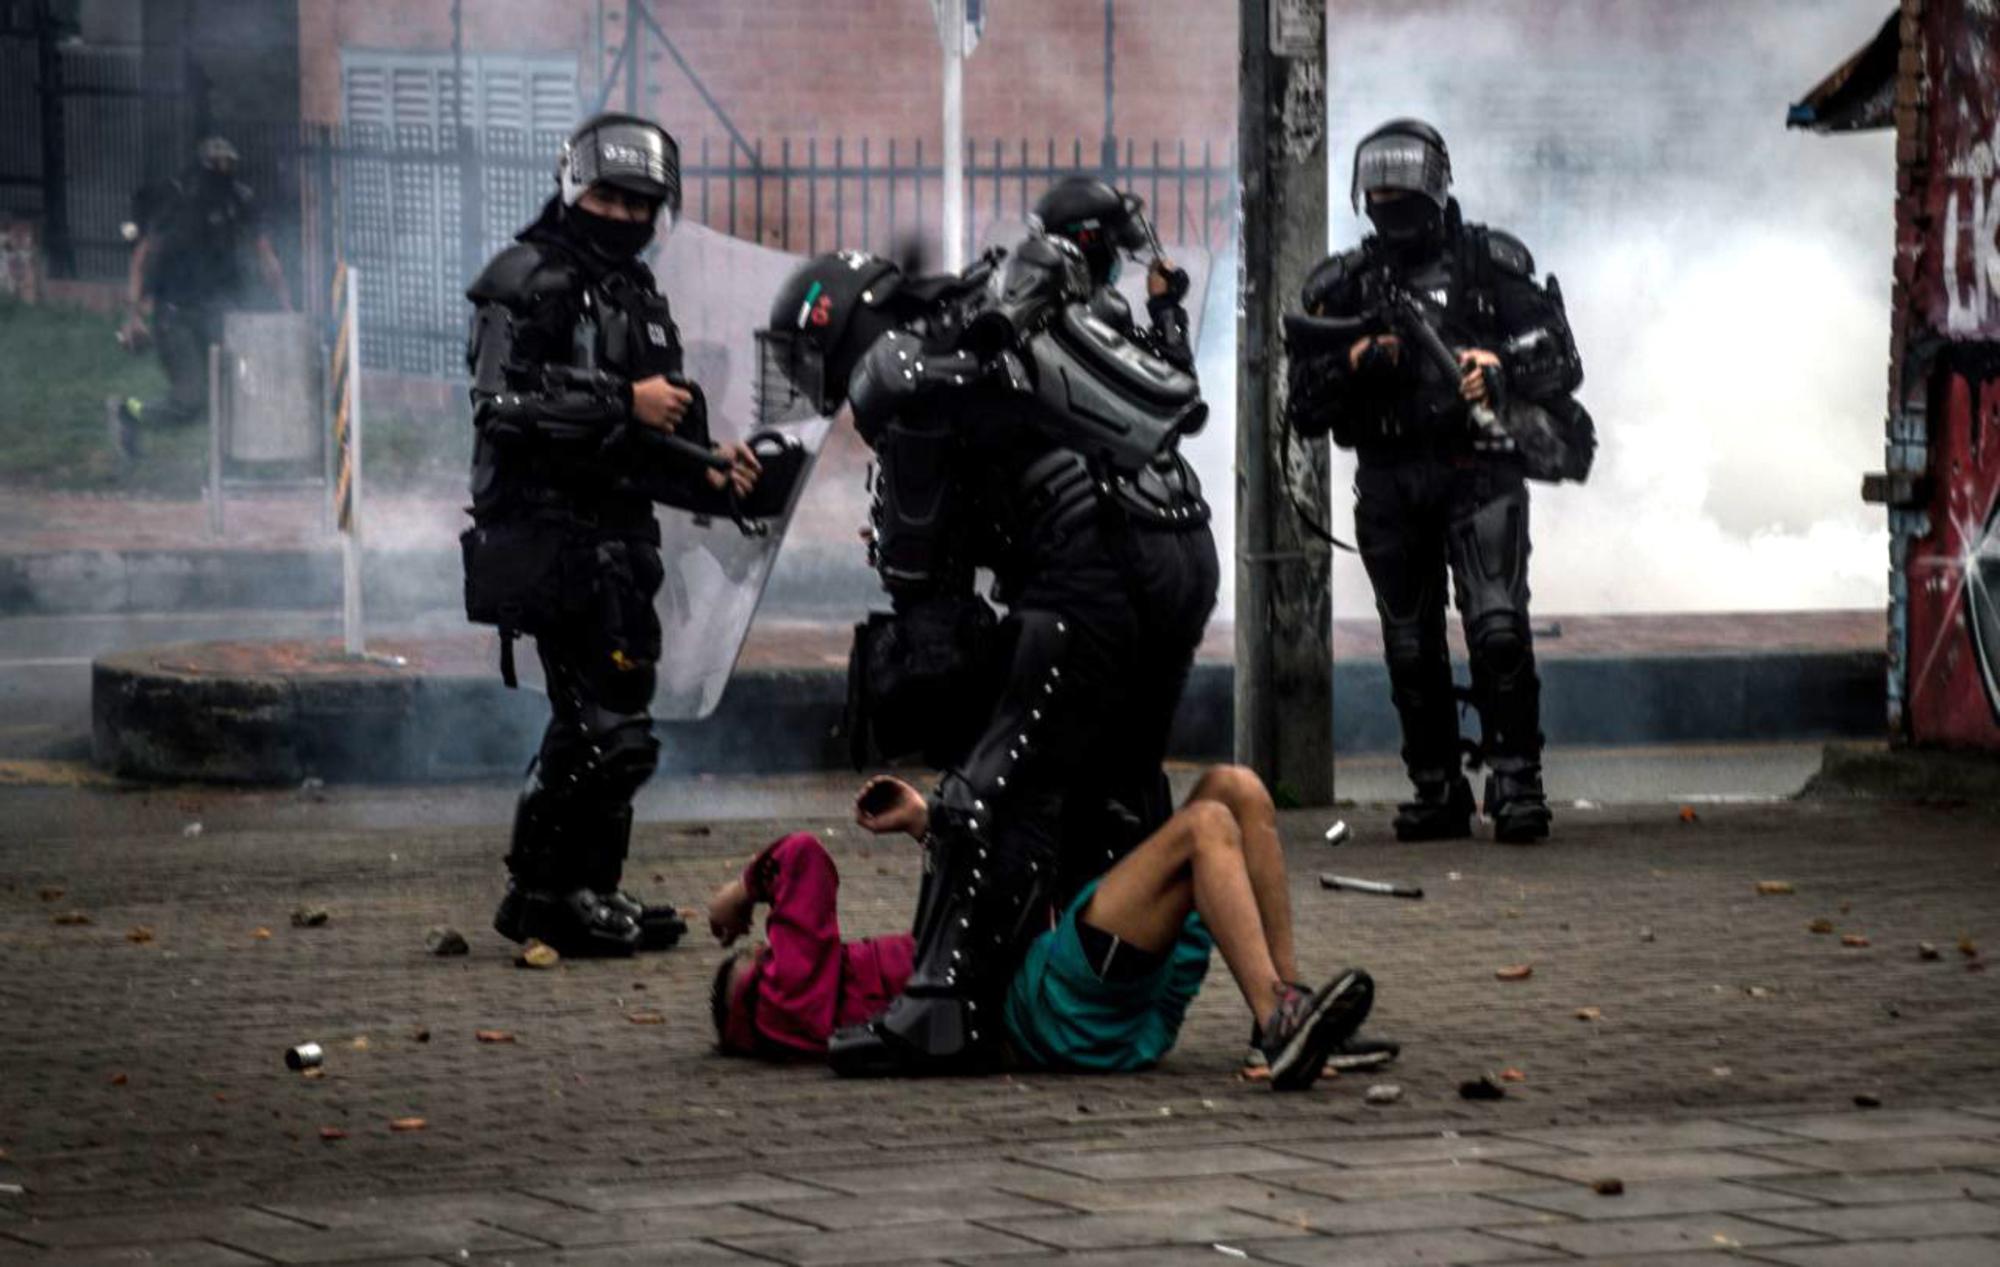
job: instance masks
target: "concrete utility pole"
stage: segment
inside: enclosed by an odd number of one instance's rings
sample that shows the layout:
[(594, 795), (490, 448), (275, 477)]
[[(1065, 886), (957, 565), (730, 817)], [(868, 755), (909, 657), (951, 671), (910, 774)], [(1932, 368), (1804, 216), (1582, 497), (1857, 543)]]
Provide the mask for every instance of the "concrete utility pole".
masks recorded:
[(1235, 755), (1265, 780), (1282, 802), (1323, 806), (1333, 800), (1330, 549), (1303, 529), (1292, 503), (1295, 497), (1324, 521), (1329, 502), (1327, 440), (1293, 441), (1284, 427), (1285, 369), (1281, 319), (1308, 271), (1326, 254), (1327, 203), (1325, 0), (1241, 0), (1239, 150), (1241, 164), (1238, 371)]

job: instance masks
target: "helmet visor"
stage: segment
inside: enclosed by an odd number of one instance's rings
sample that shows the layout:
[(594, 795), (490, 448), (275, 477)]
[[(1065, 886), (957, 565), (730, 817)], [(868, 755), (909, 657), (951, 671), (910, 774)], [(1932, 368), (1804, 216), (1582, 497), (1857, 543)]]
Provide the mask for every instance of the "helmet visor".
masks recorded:
[(1360, 210), (1366, 194), (1379, 190), (1391, 190), (1422, 194), (1443, 210), (1448, 198), (1450, 178), (1448, 159), (1441, 150), (1418, 137), (1393, 132), (1364, 141), (1356, 152), (1352, 196), (1354, 208)]
[(662, 204), (669, 226), (681, 207), (681, 185), (677, 146), (663, 130), (634, 123), (612, 122), (595, 128), (573, 141), (569, 156), (571, 178), (579, 188), (604, 183)]
[(833, 415), (840, 401), (830, 398), (823, 353), (813, 340), (799, 331), (763, 329), (756, 332), (758, 355), (755, 408), (758, 425), (764, 427)]

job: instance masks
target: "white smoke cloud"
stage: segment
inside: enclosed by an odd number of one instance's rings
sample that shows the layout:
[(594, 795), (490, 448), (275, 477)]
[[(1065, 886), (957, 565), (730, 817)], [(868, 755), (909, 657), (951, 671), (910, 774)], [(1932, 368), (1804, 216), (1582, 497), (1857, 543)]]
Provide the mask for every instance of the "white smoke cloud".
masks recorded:
[[(1560, 274), (1589, 377), (1581, 395), (1600, 425), (1598, 466), (1587, 486), (1535, 487), (1534, 599), (1539, 613), (1880, 606), (1886, 599), (1887, 539), (1881, 512), (1859, 502), (1860, 475), (1881, 463), (1893, 239), (1893, 139), (1884, 134), (1827, 139), (1784, 130), (1784, 107), (1875, 32), (1888, 10), (1883, 0), (1501, 3), (1470, 1), (1398, 17), (1393, 11), (1334, 14), (1330, 79), (1331, 242), (1345, 248), (1366, 229), (1347, 204), (1347, 165), (1358, 137), (1386, 118), (1413, 114), (1437, 123), (1450, 141), (1466, 217), (1510, 228), (1529, 243), (1541, 268)], [(1193, 447), (1220, 512), (1228, 498), (1234, 349), (1212, 337), (1203, 348), (1204, 385), (1219, 408), (1211, 434)], [(1336, 614), (1363, 615), (1373, 604), (1359, 561), (1341, 554), (1335, 564)], [(1351, 530), (1351, 455), (1335, 454), (1333, 525), (1343, 537)]]

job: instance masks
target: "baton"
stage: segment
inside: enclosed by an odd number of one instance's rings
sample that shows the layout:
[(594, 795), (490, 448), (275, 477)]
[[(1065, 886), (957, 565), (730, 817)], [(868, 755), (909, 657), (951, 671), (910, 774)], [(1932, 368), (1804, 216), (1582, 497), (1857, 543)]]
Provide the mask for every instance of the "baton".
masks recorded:
[(1420, 886), (1342, 876), (1331, 873), (1321, 873), (1319, 880), (1322, 889), (1355, 892), (1410, 899), (1422, 899), (1425, 893)]

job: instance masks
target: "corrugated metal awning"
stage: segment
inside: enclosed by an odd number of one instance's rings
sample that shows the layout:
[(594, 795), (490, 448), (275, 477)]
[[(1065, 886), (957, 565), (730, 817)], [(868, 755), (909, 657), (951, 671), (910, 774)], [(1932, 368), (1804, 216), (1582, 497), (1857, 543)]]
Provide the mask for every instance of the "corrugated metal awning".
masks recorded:
[(1893, 127), (1896, 79), (1900, 49), (1900, 12), (1892, 13), (1874, 38), (1812, 89), (1802, 100), (1789, 107), (1786, 123), (1789, 128), (1802, 128), (1824, 133), (1849, 132)]

